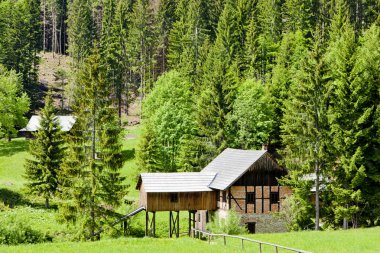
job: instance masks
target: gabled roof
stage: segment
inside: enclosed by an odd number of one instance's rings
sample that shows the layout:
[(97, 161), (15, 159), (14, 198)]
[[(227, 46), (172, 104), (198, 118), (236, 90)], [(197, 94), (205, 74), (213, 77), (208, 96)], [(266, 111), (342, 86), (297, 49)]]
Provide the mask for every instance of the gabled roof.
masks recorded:
[[(56, 116), (61, 127), (61, 130), (66, 132), (71, 130), (72, 127), (76, 121), (76, 118), (73, 116)], [(40, 125), (41, 117), (36, 115), (32, 116), (28, 123), (26, 127), (20, 130), (21, 131), (33, 132), (37, 131), (40, 127)]]
[(215, 173), (186, 172), (177, 172), (175, 173), (141, 173), (139, 181), (136, 188), (140, 188), (142, 182), (143, 183), (145, 192), (198, 192), (213, 191), (208, 187), (212, 181), (215, 177)]
[(227, 148), (221, 153), (202, 170), (201, 173), (215, 173), (217, 174), (215, 178), (209, 186), (211, 188), (220, 190), (224, 190), (231, 186), (238, 179), (258, 160), (268, 151), (264, 150), (244, 150)]

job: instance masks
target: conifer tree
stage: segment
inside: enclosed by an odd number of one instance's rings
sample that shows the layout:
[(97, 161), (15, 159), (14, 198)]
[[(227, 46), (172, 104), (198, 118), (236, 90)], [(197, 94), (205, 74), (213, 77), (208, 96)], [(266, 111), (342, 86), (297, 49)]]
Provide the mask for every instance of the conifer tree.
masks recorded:
[(115, 98), (114, 104), (117, 105), (118, 111), (119, 124), (121, 125), (121, 119), (123, 100), (123, 94), (127, 96), (130, 94), (124, 92), (127, 85), (127, 77), (130, 58), (128, 55), (128, 44), (127, 39), (129, 20), (127, 20), (128, 14), (128, 3), (124, 3), (124, 1), (108, 0), (104, 2), (103, 20), (100, 51), (102, 62), (106, 70), (106, 77), (111, 87), (112, 94)]
[[(329, 93), (327, 71), (320, 45), (320, 38), (317, 36), (314, 46), (302, 63), (300, 69), (292, 81), (289, 97), (285, 104), (282, 128), (283, 133), (282, 137), (283, 141), (285, 162), (290, 171), (290, 183), (299, 188), (310, 185), (304, 185), (302, 179), (305, 175), (312, 174), (315, 179), (314, 185), (315, 189), (315, 230), (319, 230), (320, 210), (320, 186), (322, 179), (327, 175), (329, 162), (327, 149), (329, 145), (330, 141), (328, 136), (329, 130), (327, 115), (329, 100)], [(298, 195), (297, 198), (310, 197)], [(304, 199), (305, 204), (309, 201)], [(310, 192), (310, 188), (305, 190)]]
[(71, 221), (79, 223), (81, 228), (81, 237), (95, 239), (95, 234), (100, 228), (103, 223), (110, 223), (110, 218), (115, 217), (115, 209), (120, 205), (124, 192), (123, 177), (119, 174), (124, 161), (121, 151), (122, 146), (120, 142), (121, 134), (121, 129), (118, 125), (115, 109), (111, 107), (109, 86), (106, 82), (104, 69), (100, 64), (100, 56), (96, 49), (93, 54), (87, 58), (84, 65), (78, 74), (77, 79), (78, 85), (74, 111), (77, 120), (68, 139), (68, 147), (67, 154), (62, 165), (63, 169), (60, 177), (63, 183), (61, 196), (64, 200), (60, 206), (60, 216), (63, 221)]
[(35, 139), (31, 141), (29, 151), (33, 158), (32, 159), (28, 159), (25, 165), (25, 175), (28, 181), (27, 185), (30, 191), (44, 197), (45, 201), (45, 207), (49, 209), (49, 201), (55, 194), (59, 187), (59, 181), (58, 176), (64, 153), (63, 137), (63, 133), (61, 132), (60, 125), (56, 116), (51, 93), (49, 92), (45, 98), (45, 106), (41, 112), (40, 126), (38, 130), (34, 135)]
[(371, 223), (379, 217), (371, 212), (363, 213), (367, 208), (363, 208), (380, 196), (372, 194), (378, 186), (378, 181), (374, 175), (378, 173), (376, 168), (378, 163), (378, 141), (375, 137), (378, 131), (376, 121), (379, 96), (377, 92), (379, 86), (378, 73), (373, 68), (373, 64), (378, 67), (379, 55), (379, 47), (377, 42), (379, 34), (378, 28), (374, 25), (361, 39), (358, 47), (353, 27), (347, 22), (343, 24), (343, 30), (334, 36), (335, 40), (330, 43), (328, 59), (330, 66), (335, 66), (330, 70), (333, 80), (332, 84), (334, 89), (332, 106), (329, 115), (331, 126), (331, 134), (334, 138), (333, 152), (336, 157), (330, 187), (333, 193), (332, 206), (336, 223), (343, 221), (343, 228), (348, 228), (349, 220), (355, 228), (363, 221)]
[(92, 14), (92, 0), (74, 0), (69, 3), (68, 10), (68, 18), (67, 22), (68, 26), (68, 37), (69, 45), (68, 49), (69, 55), (73, 58), (74, 68), (79, 68), (79, 66), (82, 62), (90, 53), (91, 49), (93, 46), (94, 32), (94, 28)]

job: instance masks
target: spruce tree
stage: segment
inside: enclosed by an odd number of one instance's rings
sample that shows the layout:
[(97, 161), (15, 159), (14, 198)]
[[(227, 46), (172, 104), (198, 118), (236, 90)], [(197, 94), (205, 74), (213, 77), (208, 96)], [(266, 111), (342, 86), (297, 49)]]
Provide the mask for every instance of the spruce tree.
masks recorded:
[(88, 0), (74, 0), (69, 3), (68, 9), (68, 18), (67, 22), (68, 28), (68, 37), (69, 45), (68, 50), (69, 54), (73, 59), (74, 68), (78, 68), (82, 62), (90, 53), (92, 46), (93, 48), (94, 31), (94, 27), (92, 13), (92, 1)]
[(32, 159), (28, 159), (25, 165), (25, 177), (27, 178), (28, 182), (27, 186), (31, 192), (44, 197), (45, 201), (45, 207), (49, 209), (49, 200), (53, 197), (60, 186), (58, 176), (61, 164), (64, 154), (64, 148), (63, 133), (61, 132), (60, 125), (56, 116), (51, 93), (49, 92), (45, 98), (45, 105), (41, 113), (40, 126), (38, 130), (34, 135), (35, 139), (31, 141), (29, 151), (33, 158)]
[(377, 120), (379, 95), (378, 96), (379, 78), (378, 71), (373, 68), (379, 64), (379, 47), (377, 42), (379, 38), (379, 29), (374, 25), (361, 39), (358, 47), (353, 27), (347, 22), (343, 26), (341, 33), (336, 35), (329, 48), (329, 58), (333, 78), (332, 84), (334, 89), (332, 106), (330, 111), (331, 133), (334, 143), (334, 153), (336, 160), (332, 176), (331, 189), (333, 193), (332, 204), (336, 224), (343, 221), (343, 227), (347, 229), (350, 220), (353, 227), (359, 226), (361, 222), (373, 223), (378, 217), (372, 211), (368, 212), (366, 206), (370, 205), (376, 209), (372, 204), (379, 199), (378, 195), (373, 193), (378, 189), (378, 181), (376, 176), (378, 172), (379, 143), (377, 138), (378, 128)]
[(111, 107), (109, 84), (106, 83), (104, 68), (100, 64), (100, 56), (96, 49), (93, 54), (87, 58), (77, 77), (78, 88), (74, 107), (74, 114), (78, 119), (68, 138), (68, 149), (62, 166), (63, 170), (60, 176), (63, 184), (61, 197), (63, 201), (59, 208), (62, 220), (75, 222), (79, 223), (81, 228), (80, 233), (82, 238), (88, 238), (95, 239), (95, 234), (100, 228), (103, 223), (110, 223), (110, 219), (116, 215), (115, 210), (121, 203), (125, 187), (123, 183), (124, 178), (119, 174), (124, 161), (121, 151), (122, 145), (120, 141), (121, 135), (121, 129), (118, 124), (115, 109)]
[[(328, 135), (329, 129), (327, 114), (329, 102), (329, 89), (327, 85), (328, 81), (326, 64), (323, 59), (323, 53), (320, 46), (320, 41), (318, 36), (312, 50), (302, 63), (300, 69), (292, 81), (290, 89), (289, 97), (285, 104), (282, 128), (282, 137), (284, 148), (283, 154), (285, 159), (286, 166), (290, 171), (290, 184), (299, 188), (303, 186), (310, 187), (302, 182), (304, 176), (310, 174), (314, 175), (315, 199), (315, 230), (319, 230), (320, 212), (320, 186), (323, 179), (327, 175), (329, 162), (327, 149), (330, 142)], [(301, 199), (311, 197), (299, 194), (295, 196)], [(299, 202), (309, 205), (307, 198)], [(308, 188), (301, 192), (309, 191), (312, 189)], [(306, 211), (308, 207), (304, 207)], [(307, 216), (307, 212), (303, 215)]]

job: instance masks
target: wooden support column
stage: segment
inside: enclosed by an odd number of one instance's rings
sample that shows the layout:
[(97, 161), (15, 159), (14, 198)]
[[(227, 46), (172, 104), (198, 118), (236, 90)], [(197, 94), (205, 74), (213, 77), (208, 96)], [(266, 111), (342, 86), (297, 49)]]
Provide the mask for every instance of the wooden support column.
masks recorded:
[(245, 198), (244, 196), (245, 200), (244, 198), (245, 204), (245, 213), (247, 213), (247, 181), (245, 178), (244, 182), (245, 180)]
[(170, 211), (169, 214), (169, 238), (173, 237), (172, 236), (172, 211)]
[(178, 239), (179, 235), (179, 211), (177, 211), (177, 215), (176, 219), (177, 227), (176, 236)]
[(179, 211), (175, 211), (176, 213), (176, 217), (173, 216), (173, 212), (171, 210), (169, 213), (169, 236), (171, 239), (174, 233), (178, 239), (179, 236)]
[(145, 232), (145, 236), (149, 236), (149, 232), (148, 234), (149, 228), (148, 229), (149, 226), (149, 213), (150, 212), (146, 211), (146, 225)]
[(150, 212), (146, 211), (146, 221), (145, 236), (149, 237), (150, 236), (156, 237), (155, 236), (155, 230), (156, 226), (155, 222), (156, 218), (156, 213), (154, 210), (152, 213), (152, 218), (150, 221), (149, 213)]

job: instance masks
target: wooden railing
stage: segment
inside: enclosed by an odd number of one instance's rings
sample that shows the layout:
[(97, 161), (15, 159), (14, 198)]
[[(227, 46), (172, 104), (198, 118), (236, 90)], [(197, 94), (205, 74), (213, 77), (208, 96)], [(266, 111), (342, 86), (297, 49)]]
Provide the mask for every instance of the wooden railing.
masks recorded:
[(262, 253), (262, 246), (265, 245), (273, 247), (275, 253), (278, 253), (278, 249), (282, 249), (293, 252), (300, 253), (311, 253), (311, 252), (298, 249), (291, 248), (284, 246), (279, 245), (260, 241), (247, 238), (246, 237), (238, 236), (223, 234), (215, 234), (205, 231), (200, 230), (198, 229), (192, 228), (192, 236), (195, 238), (199, 237), (197, 238), (201, 239), (201, 236), (206, 237), (207, 237), (208, 242), (210, 245), (212, 239), (215, 237), (222, 237), (223, 239), (224, 245), (227, 245), (227, 241), (226, 238), (232, 238), (236, 239), (241, 240), (241, 248), (243, 251), (245, 246), (244, 242), (249, 242), (258, 244), (258, 253)]

